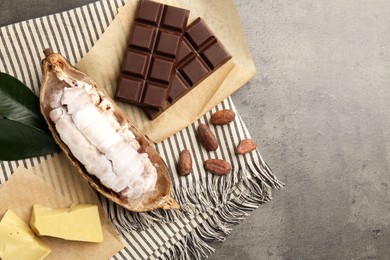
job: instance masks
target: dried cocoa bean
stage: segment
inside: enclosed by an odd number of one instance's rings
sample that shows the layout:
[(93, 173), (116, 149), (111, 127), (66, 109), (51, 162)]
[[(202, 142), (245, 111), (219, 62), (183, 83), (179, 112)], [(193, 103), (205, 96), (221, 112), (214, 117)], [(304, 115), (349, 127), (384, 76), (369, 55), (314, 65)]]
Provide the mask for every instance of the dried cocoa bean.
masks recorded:
[(215, 136), (212, 132), (207, 125), (201, 123), (198, 127), (197, 132), (197, 136), (199, 141), (204, 148), (209, 151), (213, 151), (217, 150), (218, 146), (218, 144), (217, 140)]
[(215, 125), (223, 125), (231, 123), (235, 118), (235, 113), (230, 109), (226, 109), (215, 112), (213, 115), (212, 115), (209, 122)]
[(204, 168), (208, 171), (216, 175), (222, 176), (225, 175), (229, 174), (231, 171), (231, 166), (227, 161), (218, 159), (209, 159), (204, 162)]
[(250, 139), (243, 139), (245, 140), (241, 140), (235, 150), (235, 153), (238, 154), (245, 154), (250, 152), (256, 149), (257, 146), (254, 140)]
[(184, 149), (180, 154), (178, 162), (178, 166), (177, 168), (178, 172), (181, 176), (185, 176), (189, 175), (192, 170), (192, 159), (189, 150)]

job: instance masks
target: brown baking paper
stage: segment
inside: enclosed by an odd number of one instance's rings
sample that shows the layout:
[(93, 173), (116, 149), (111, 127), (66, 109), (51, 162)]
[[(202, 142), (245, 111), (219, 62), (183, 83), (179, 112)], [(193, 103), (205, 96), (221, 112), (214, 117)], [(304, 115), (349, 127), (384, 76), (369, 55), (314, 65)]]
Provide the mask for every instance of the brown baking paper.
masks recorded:
[[(231, 54), (233, 58), (216, 71), (180, 100), (154, 120), (150, 121), (140, 108), (118, 101), (118, 105), (123, 109), (140, 129), (154, 142), (159, 142), (169, 137), (189, 125), (234, 92), (252, 78), (256, 72), (247, 44), (238, 15), (232, 0), (179, 0), (175, 1), (167, 0), (159, 0), (159, 2), (190, 9), (190, 18), (189, 23), (198, 17), (202, 17)], [(119, 13), (89, 53), (75, 66), (96, 81), (98, 85), (105, 89), (109, 96), (114, 96), (121, 67), (132, 26), (139, 1), (130, 1), (119, 9)]]
[[(60, 155), (43, 162), (39, 165), (29, 169), (19, 167), (14, 173), (11, 178), (0, 187), (0, 219), (6, 211), (10, 209), (28, 224), (30, 219), (32, 207), (35, 203), (54, 208), (63, 207), (68, 207), (73, 203), (88, 203), (98, 205), (102, 225), (103, 237), (103, 242), (99, 243), (94, 243), (70, 241), (51, 237), (41, 237), (43, 241), (47, 244), (52, 251), (50, 255), (44, 259), (54, 259), (58, 260), (63, 259), (99, 259), (104, 260), (108, 259), (123, 248), (120, 239), (106, 215), (100, 204), (96, 195), (85, 181), (70, 169), (73, 169), (69, 164), (64, 156)], [(40, 177), (45, 176), (46, 182)], [(66, 197), (61, 194), (62, 192)]]

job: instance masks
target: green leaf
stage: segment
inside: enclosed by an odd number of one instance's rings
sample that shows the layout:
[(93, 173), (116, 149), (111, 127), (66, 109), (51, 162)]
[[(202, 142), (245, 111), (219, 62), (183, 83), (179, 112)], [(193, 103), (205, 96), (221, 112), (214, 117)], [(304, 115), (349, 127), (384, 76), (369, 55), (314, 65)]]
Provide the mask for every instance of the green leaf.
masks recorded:
[(0, 160), (15, 160), (22, 159), (50, 154), (58, 151), (61, 149), (57, 145), (52, 137), (46, 133), (33, 127), (11, 120), (4, 119), (0, 121)]
[(5, 73), (0, 72), (0, 114), (9, 119), (15, 121), (22, 123), (26, 125), (30, 126), (47, 131), (47, 126), (40, 112), (39, 103), (39, 99), (30, 89), (17, 79)]

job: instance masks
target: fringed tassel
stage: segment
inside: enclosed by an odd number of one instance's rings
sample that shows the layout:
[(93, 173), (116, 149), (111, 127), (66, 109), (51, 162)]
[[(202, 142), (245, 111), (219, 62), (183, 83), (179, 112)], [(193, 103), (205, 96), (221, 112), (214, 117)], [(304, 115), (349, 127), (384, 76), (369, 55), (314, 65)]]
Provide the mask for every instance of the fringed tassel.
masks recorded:
[(251, 170), (255, 175), (259, 177), (271, 187), (275, 189), (280, 189), (284, 187), (284, 183), (280, 182), (273, 173), (271, 169), (265, 162), (261, 156), (261, 155), (257, 150), (257, 156), (259, 157), (259, 161), (260, 162), (249, 165), (253, 167), (250, 168), (256, 168)]
[[(272, 199), (272, 188), (281, 189), (284, 185), (272, 173), (272, 172), (259, 155), (259, 162), (247, 165), (238, 169), (233, 169), (231, 174), (237, 175), (237, 179), (227, 178), (213, 178), (213, 181), (208, 183), (209, 187), (206, 187), (201, 184), (196, 188), (190, 188), (185, 191), (183, 190), (175, 190), (176, 198), (179, 202), (181, 206), (181, 210), (157, 210), (145, 213), (135, 213), (127, 211), (104, 198), (100, 197), (101, 202), (106, 209), (111, 220), (120, 233), (137, 230), (142, 230), (150, 227), (159, 222), (171, 222), (184, 215), (191, 216), (211, 210), (217, 213), (210, 219), (215, 225), (210, 225), (204, 224), (204, 228), (199, 230), (199, 234), (208, 241), (207, 237), (211, 227), (215, 227), (214, 234), (219, 234), (213, 237), (218, 241), (223, 237), (228, 236), (229, 225), (237, 224), (244, 219), (247, 215), (246, 211), (251, 211), (260, 204)], [(175, 189), (179, 189), (181, 187), (175, 187)]]
[[(251, 171), (253, 177), (244, 179), (232, 193), (228, 202), (215, 209), (212, 215), (208, 219), (204, 221), (193, 231), (186, 235), (185, 239), (183, 239), (163, 255), (160, 259), (204, 259), (213, 253), (214, 249), (207, 243), (212, 242), (223, 242), (230, 233), (232, 226), (238, 224), (248, 216), (248, 212), (252, 211), (257, 208), (259, 205), (268, 201), (272, 198), (271, 193), (272, 188), (280, 188), (284, 185), (276, 179), (273, 175), (264, 176), (260, 178), (262, 171), (256, 172), (253, 167), (249, 167), (245, 170)], [(265, 176), (268, 182), (263, 181)]]

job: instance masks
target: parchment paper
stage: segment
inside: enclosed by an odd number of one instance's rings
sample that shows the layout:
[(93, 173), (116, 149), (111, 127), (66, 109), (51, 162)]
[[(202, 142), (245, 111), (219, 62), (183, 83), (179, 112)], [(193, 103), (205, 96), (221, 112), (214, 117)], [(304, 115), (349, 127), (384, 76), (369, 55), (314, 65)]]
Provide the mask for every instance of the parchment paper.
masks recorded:
[[(183, 0), (174, 1), (168, 0), (160, 0), (159, 2), (190, 9), (190, 22), (199, 16), (203, 18), (232, 55), (233, 58), (166, 111), (153, 121), (149, 120), (140, 108), (118, 101), (116, 102), (129, 116), (140, 129), (153, 141), (157, 143), (169, 137), (189, 125), (234, 92), (252, 78), (256, 72), (247, 44), (238, 15), (232, 0), (193, 0), (189, 1)], [(112, 97), (114, 96), (121, 67), (132, 26), (139, 1), (130, 1), (123, 7), (119, 9), (119, 13), (95, 45), (83, 59), (75, 66), (91, 77)]]
[[(46, 178), (50, 179), (54, 182), (59, 182), (58, 175), (63, 173), (60, 167), (53, 167), (54, 165), (61, 166), (57, 163), (62, 163), (67, 160), (60, 155), (42, 163), (44, 167), (50, 167), (52, 170), (45, 169), (42, 171), (35, 167), (27, 170), (25, 167), (19, 167), (8, 181), (0, 187), (0, 219), (9, 208), (13, 211), (28, 224), (31, 216), (32, 205), (38, 203), (50, 207), (67, 207), (74, 203), (88, 203), (98, 205), (102, 225), (103, 237), (103, 242), (99, 243), (94, 243), (71, 241), (50, 237), (41, 237), (44, 242), (49, 246), (52, 252), (46, 259), (67, 259), (100, 259), (104, 260), (108, 259), (124, 247), (107, 217), (98, 200), (91, 189), (85, 181), (77, 176), (76, 173), (71, 173), (73, 176), (66, 174), (61, 178), (69, 178), (67, 187), (73, 191), (67, 196), (74, 196), (74, 201), (65, 197), (50, 184), (39, 177), (35, 174), (45, 174)], [(76, 182), (84, 183), (75, 186), (71, 185)], [(82, 186), (82, 190), (78, 189)], [(73, 195), (81, 194), (78, 196)]]

